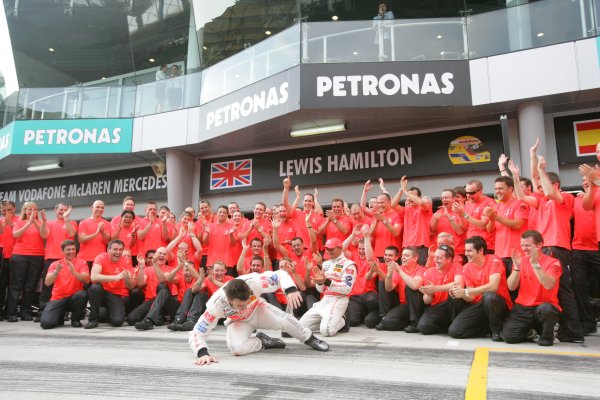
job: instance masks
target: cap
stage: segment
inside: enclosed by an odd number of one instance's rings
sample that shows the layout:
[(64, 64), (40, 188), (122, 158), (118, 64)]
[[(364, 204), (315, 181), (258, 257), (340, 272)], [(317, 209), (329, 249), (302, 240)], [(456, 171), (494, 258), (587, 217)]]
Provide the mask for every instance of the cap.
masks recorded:
[(327, 240), (325, 244), (325, 248), (330, 249), (337, 248), (335, 247), (340, 247), (340, 249), (343, 245), (342, 241), (340, 239), (336, 238), (332, 238), (328, 240)]

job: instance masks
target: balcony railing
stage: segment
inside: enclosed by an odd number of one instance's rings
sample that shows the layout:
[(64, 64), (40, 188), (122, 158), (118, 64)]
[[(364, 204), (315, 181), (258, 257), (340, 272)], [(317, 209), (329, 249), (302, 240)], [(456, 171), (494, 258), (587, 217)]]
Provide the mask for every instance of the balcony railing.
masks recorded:
[(5, 100), (4, 113), (0, 115), (0, 127), (17, 119), (119, 118), (141, 116), (198, 106), (302, 63), (339, 63), (473, 59), (592, 37), (599, 35), (600, 0), (546, 0), (476, 15), (466, 12), (456, 18), (334, 22), (301, 22), (252, 46), (248, 44), (245, 50), (200, 72), (135, 86), (81, 86), (62, 88), (23, 88)]

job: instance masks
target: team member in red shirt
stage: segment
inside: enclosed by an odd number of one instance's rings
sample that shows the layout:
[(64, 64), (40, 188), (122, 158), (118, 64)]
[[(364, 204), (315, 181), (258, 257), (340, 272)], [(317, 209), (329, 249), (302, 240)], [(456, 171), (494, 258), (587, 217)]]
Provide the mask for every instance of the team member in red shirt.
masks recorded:
[(540, 208), (540, 221), (538, 230), (544, 239), (543, 253), (559, 260), (563, 269), (560, 279), (558, 298), (562, 310), (557, 338), (562, 342), (571, 342), (580, 343), (584, 342), (583, 331), (573, 291), (573, 285), (569, 268), (571, 261), (571, 225), (570, 221), (573, 215), (574, 195), (561, 191), (559, 176), (555, 173), (546, 172), (546, 161), (541, 155), (538, 159), (538, 173), (544, 196)]
[(458, 314), (465, 303), (463, 300), (450, 298), (449, 291), (455, 284), (462, 285), (462, 281), (456, 273), (457, 269), (456, 264), (453, 262), (455, 255), (453, 248), (447, 245), (439, 245), (435, 251), (434, 256), (435, 265), (423, 272), (423, 286), (418, 289), (423, 295), (423, 300), (426, 306), (417, 326), (418, 331), (426, 335), (438, 333), (446, 333), (452, 321), (452, 317)]
[(136, 329), (141, 330), (148, 330), (163, 324), (162, 316), (169, 314), (174, 321), (176, 312), (180, 305), (177, 299), (177, 277), (179, 272), (182, 268), (187, 254), (181, 253), (183, 262), (178, 262), (175, 267), (167, 265), (168, 255), (168, 250), (164, 247), (159, 247), (156, 251), (152, 260), (152, 268), (144, 269), (143, 274), (139, 272), (137, 286), (140, 287), (146, 287), (145, 294), (145, 302), (133, 311), (126, 317), (129, 325), (134, 324)]
[(474, 236), (480, 236), (486, 240), (487, 254), (493, 254), (495, 246), (495, 235), (487, 231), (486, 226), (489, 221), (483, 214), (484, 207), (495, 205), (494, 200), (488, 197), (483, 194), (483, 186), (480, 180), (470, 180), (465, 187), (465, 192), (468, 200), (463, 204), (455, 202), (452, 209), (466, 221), (467, 227), (466, 237), (470, 238)]
[(178, 301), (181, 303), (175, 315), (175, 319), (166, 327), (170, 330), (175, 331), (191, 331), (206, 308), (206, 303), (208, 299), (206, 292), (201, 290), (205, 277), (205, 272), (203, 267), (197, 273), (192, 262), (185, 261), (185, 255), (179, 255), (179, 262), (183, 264), (182, 273), (178, 274)]
[(78, 239), (80, 246), (79, 257), (85, 260), (91, 271), (95, 258), (100, 254), (106, 252), (106, 245), (110, 239), (110, 227), (109, 222), (102, 218), (105, 207), (104, 202), (100, 200), (96, 200), (92, 205), (92, 213), (91, 217), (80, 222), (78, 232)]
[(530, 334), (532, 329), (541, 334), (537, 345), (544, 346), (552, 346), (554, 342), (554, 326), (558, 322), (561, 310), (558, 299), (559, 281), (562, 272), (562, 268), (558, 260), (542, 253), (543, 237), (538, 231), (528, 230), (522, 234), (521, 247), (524, 257), (518, 250), (514, 250), (512, 272), (507, 280), (508, 287), (511, 291), (519, 287), (519, 293), (514, 306), (503, 326), (501, 337), (508, 343), (516, 343), (525, 341)]
[(512, 302), (508, 290), (506, 281), (505, 268), (500, 258), (493, 255), (486, 255), (486, 241), (480, 236), (474, 236), (465, 241), (465, 254), (469, 262), (465, 264), (457, 275), (461, 276), (464, 283), (464, 288), (456, 284), (451, 290), (451, 295), (457, 299), (463, 299), (468, 304), (453, 321), (448, 330), (449, 337), (457, 338), (483, 337), (491, 330), (493, 341), (501, 341), (500, 333), (503, 324), (512, 306)]
[(72, 211), (72, 207), (65, 204), (60, 203), (55, 206), (56, 219), (46, 223), (49, 231), (45, 246), (45, 259), (44, 268), (42, 274), (42, 279), (43, 283), (39, 299), (39, 311), (38, 315), (33, 322), (39, 322), (41, 314), (50, 298), (52, 293), (52, 287), (48, 287), (45, 283), (48, 269), (53, 262), (63, 257), (62, 244), (67, 239), (73, 240), (77, 232), (77, 223), (70, 220), (70, 215)]
[(423, 272), (426, 270), (418, 264), (419, 254), (416, 247), (411, 246), (403, 249), (401, 257), (401, 266), (395, 262), (391, 262), (388, 267), (388, 272), (385, 279), (385, 290), (389, 292), (394, 291), (398, 292), (399, 296), (400, 304), (393, 308), (385, 315), (380, 324), (375, 327), (378, 330), (383, 330), (396, 331), (403, 330), (407, 333), (414, 333), (418, 332), (417, 325), (425, 307), (422, 296), (418, 289), (423, 285)]
[(246, 240), (247, 243), (252, 243), (253, 239), (258, 239), (262, 242), (265, 238), (270, 238), (272, 229), (270, 218), (267, 218), (265, 213), (267, 209), (266, 204), (262, 202), (257, 202), (253, 210), (254, 216), (253, 220), (248, 220), (241, 225), (241, 229), (237, 231), (238, 240)]
[(379, 320), (379, 300), (377, 290), (377, 285), (376, 276), (372, 273), (370, 279), (367, 279), (367, 275), (370, 269), (366, 255), (365, 246), (365, 240), (370, 240), (369, 234), (361, 239), (353, 252), (348, 250), (359, 229), (355, 228), (350, 236), (344, 241), (342, 249), (346, 257), (354, 261), (357, 268), (356, 279), (350, 295), (347, 311), (347, 316), (350, 327), (357, 326), (364, 322), (366, 328), (374, 328), (377, 324)]
[(10, 275), (10, 262), (14, 245), (13, 229), (14, 223), (18, 221), (19, 218), (15, 215), (16, 207), (15, 203), (11, 201), (6, 200), (2, 202), (1, 209), (3, 217), (1, 221), (3, 227), (2, 238), (3, 245), (4, 245), (1, 263), (0, 282), (0, 321), (6, 317), (9, 281)]
[(90, 275), (92, 284), (88, 291), (90, 306), (91, 307), (88, 322), (85, 326), (85, 329), (92, 329), (97, 327), (99, 323), (99, 308), (104, 305), (107, 310), (107, 317), (108, 321), (112, 326), (117, 327), (121, 326), (125, 319), (125, 301), (129, 294), (129, 290), (134, 288), (136, 284), (133, 275), (133, 269), (130, 262), (122, 257), (124, 245), (121, 240), (116, 239), (109, 242), (107, 247), (108, 252), (99, 254), (94, 261)]
[(384, 193), (377, 196), (377, 201), (378, 209), (373, 215), (373, 221), (371, 225), (371, 232), (374, 242), (374, 248), (373, 246), (374, 255), (382, 261), (385, 249), (389, 246), (394, 246), (399, 247), (402, 242), (402, 235), (403, 221), (401, 216), (391, 208), (391, 199), (388, 194)]
[(111, 239), (119, 239), (125, 243), (125, 249), (130, 251), (132, 255), (138, 255), (139, 251), (138, 230), (140, 226), (136, 221), (141, 221), (132, 210), (124, 210), (120, 216), (120, 222), (116, 224), (111, 223)]
[(350, 220), (344, 213), (344, 201), (339, 198), (334, 198), (331, 203), (331, 210), (326, 211), (326, 217), (318, 229), (318, 236), (325, 235), (326, 239), (337, 238), (341, 243), (351, 234), (352, 224)]
[[(288, 176), (283, 182), (282, 204), (287, 209), (287, 213), (289, 217), (294, 224), (294, 229), (298, 236), (301, 237), (304, 243), (309, 243), (310, 238), (306, 223), (306, 218), (310, 213), (310, 224), (317, 229), (323, 222), (323, 210), (318, 201), (318, 191), (315, 189), (314, 195), (310, 193), (306, 193), (303, 198), (303, 210), (298, 210), (296, 206), (296, 202), (292, 205), (289, 204), (288, 196), (291, 185), (291, 181)], [(300, 188), (296, 185), (295, 190), (298, 200), (301, 194)], [(317, 238), (317, 245), (321, 248), (322, 242), (321, 238)]]
[[(123, 198), (122, 207), (122, 211), (131, 211), (135, 218), (135, 224), (140, 226), (140, 217), (135, 215), (135, 199), (131, 196), (127, 196)], [(112, 227), (118, 226), (121, 221), (123, 214), (122, 213), (112, 218), (110, 222)]]
[[(514, 184), (512, 179), (506, 176), (502, 176), (495, 179), (494, 190), (498, 203), (494, 206), (485, 207), (483, 213), (489, 220), (487, 227), (488, 232), (495, 232), (495, 255), (501, 258), (507, 270), (505, 274), (509, 275), (512, 264), (511, 254), (513, 249), (518, 248), (521, 234), (526, 230), (529, 211), (528, 206), (521, 201), (516, 199), (514, 195)], [(517, 294), (511, 292), (511, 298)]]
[[(589, 303), (590, 294), (590, 280), (593, 273), (600, 273), (600, 253), (598, 250), (598, 243), (596, 240), (596, 228), (594, 210), (584, 210), (583, 205), (584, 193), (580, 193), (574, 200), (573, 213), (574, 211), (574, 236), (572, 242), (572, 254), (570, 267), (570, 271), (573, 278), (574, 290), (575, 297), (583, 329), (585, 334), (589, 334), (597, 332), (596, 316)], [(582, 185), (585, 193), (586, 194), (592, 190), (591, 185), (587, 177), (584, 176)]]
[(162, 217), (158, 213), (158, 208), (157, 203), (153, 201), (146, 202), (145, 210), (146, 216), (140, 220), (140, 227), (137, 232), (138, 239), (140, 242), (139, 252), (142, 253), (152, 249), (156, 250), (160, 247), (165, 247), (172, 238), (171, 235), (171, 231), (175, 228), (167, 221), (168, 217), (168, 213), (163, 213)]
[(38, 215), (37, 205), (33, 202), (24, 202), (20, 217), (13, 227), (13, 235), (15, 242), (10, 264), (10, 280), (8, 297), (7, 322), (17, 322), (17, 304), (22, 291), (20, 314), (23, 321), (29, 321), (33, 320), (31, 307), (33, 303), (36, 288), (43, 268), (44, 258), (44, 240), (48, 235), (46, 216), (43, 209)]
[[(288, 217), (287, 208), (281, 205), (277, 207), (276, 214), (273, 219), (272, 223), (273, 233), (272, 231), (273, 237), (276, 233), (278, 237), (279, 248), (275, 248), (274, 254), (277, 259), (284, 257), (283, 253), (280, 251), (281, 247), (286, 250), (285, 254), (291, 253), (291, 241), (293, 238), (298, 236), (296, 232), (296, 226)], [(278, 265), (278, 261), (274, 260), (274, 264)]]
[[(412, 246), (416, 247), (419, 253), (419, 265), (425, 265), (427, 261), (428, 251), (431, 236), (430, 229), (430, 224), (432, 216), (432, 203), (430, 199), (426, 197), (422, 197), (420, 189), (416, 187), (408, 187), (408, 181), (406, 175), (401, 178), (401, 185), (400, 189), (392, 201), (392, 207), (399, 212), (403, 210), (404, 220), (404, 228), (402, 246), (404, 248)], [(404, 193), (406, 196), (405, 206), (401, 207), (398, 203)]]
[[(588, 182), (590, 182), (590, 190), (586, 192), (582, 201), (582, 205), (584, 209), (589, 211), (593, 210), (594, 211), (596, 226), (596, 232), (595, 239), (600, 249), (600, 166), (591, 167), (583, 163), (579, 168), (581, 174), (587, 178)], [(600, 142), (598, 146), (600, 148)]]
[(451, 234), (454, 239), (454, 244), (455, 254), (464, 258), (464, 242), (466, 238), (467, 226), (462, 216), (452, 210), (456, 208), (454, 199), (455, 193), (452, 189), (444, 189), (441, 194), (441, 200), (442, 204), (436, 212), (432, 215), (430, 226), (432, 235), (436, 235), (441, 232), (446, 232)]
[(64, 240), (61, 245), (63, 258), (55, 261), (51, 264), (45, 279), (45, 283), (47, 287), (52, 287), (52, 295), (41, 316), (40, 326), (44, 329), (51, 329), (59, 325), (64, 322), (64, 316), (65, 312), (71, 312), (71, 326), (76, 328), (83, 327), (80, 321), (84, 318), (88, 297), (87, 291), (83, 287), (90, 282), (89, 269), (85, 261), (77, 257), (76, 250), (76, 243), (72, 240)]
[(203, 235), (202, 243), (204, 247), (208, 246), (208, 250), (207, 265), (212, 266), (216, 260), (222, 260), (228, 268), (227, 275), (236, 276), (237, 272), (234, 267), (235, 261), (231, 260), (229, 251), (231, 246), (238, 240), (234, 233), (232, 225), (228, 222), (227, 215), (227, 207), (222, 205), (217, 208), (217, 222), (206, 225)]

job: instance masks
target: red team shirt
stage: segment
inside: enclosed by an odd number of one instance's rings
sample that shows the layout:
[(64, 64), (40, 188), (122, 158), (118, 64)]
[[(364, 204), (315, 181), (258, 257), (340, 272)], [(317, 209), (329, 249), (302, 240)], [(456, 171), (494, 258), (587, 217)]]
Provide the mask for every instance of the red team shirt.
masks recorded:
[(404, 207), (404, 228), (402, 245), (403, 247), (412, 246), (418, 247), (423, 246), (429, 247), (430, 243), (430, 222), (433, 214), (431, 204), (428, 204), (427, 209), (417, 205), (408, 207)]
[[(393, 246), (400, 247), (402, 240), (402, 236), (403, 218), (396, 212), (392, 210), (383, 214), (384, 218), (384, 221), (378, 221), (373, 235), (374, 239), (374, 246), (373, 251), (375, 256), (379, 257), (383, 257), (386, 247), (393, 245)], [(395, 237), (384, 224), (386, 220), (390, 226), (400, 225), (400, 233), (398, 237)]]
[(556, 278), (556, 283), (552, 289), (548, 290), (543, 287), (537, 278), (529, 260), (527, 257), (523, 257), (522, 263), (520, 269), (520, 282), (518, 292), (518, 296), (514, 302), (523, 306), (530, 307), (538, 306), (543, 303), (550, 303), (560, 311), (562, 311), (558, 301), (559, 280), (562, 272), (562, 268), (558, 260), (543, 254), (539, 254), (539, 264), (546, 273)]
[(567, 249), (571, 249), (571, 227), (570, 220), (573, 215), (574, 196), (569, 193), (561, 192), (564, 202), (560, 203), (552, 200), (544, 196), (539, 207), (541, 212), (540, 214), (541, 218), (538, 222), (537, 230), (541, 233), (544, 239), (544, 246), (555, 246)]
[[(471, 201), (467, 201), (464, 206), (465, 213), (469, 214), (473, 218), (481, 221), (482, 217), (483, 209), (488, 206), (492, 207), (496, 204), (494, 200), (486, 196), (482, 196), (481, 202), (476, 203)], [(495, 249), (495, 234), (492, 232), (488, 232), (485, 226), (481, 228), (471, 223), (468, 223), (467, 238), (478, 236), (482, 237), (486, 242), (487, 248), (491, 250)]]
[[(15, 239), (14, 246), (12, 253), (14, 255), (37, 256), (44, 256), (45, 252), (44, 246), (44, 242), (37, 228), (32, 223), (21, 237)], [(13, 231), (16, 231), (23, 227), (27, 222), (27, 220), (19, 220), (14, 223)]]
[[(78, 254), (79, 257), (87, 261), (92, 261), (100, 254), (106, 252), (106, 244), (101, 233), (91, 240), (80, 244), (80, 250)], [(79, 233), (86, 235), (93, 234), (97, 229), (100, 222), (104, 222), (104, 229), (108, 232), (110, 232), (110, 224), (104, 219), (97, 220), (90, 218), (80, 221), (79, 228)]]
[(366, 275), (369, 271), (368, 260), (365, 258), (361, 259), (358, 252), (353, 252), (352, 259), (355, 263), (357, 269), (355, 281), (351, 291), (350, 296), (364, 294), (370, 292), (377, 292), (376, 283), (376, 277), (375, 273), (371, 280), (366, 280)]
[[(77, 292), (84, 289), (84, 284), (77, 279), (69, 270), (68, 263), (65, 259), (60, 259), (51, 264), (48, 270), (48, 274), (53, 273), (56, 269), (57, 265), (60, 263), (63, 267), (56, 278), (53, 286), (51, 300), (59, 300), (70, 297)], [(76, 258), (71, 261), (76, 272), (81, 274), (85, 273), (89, 273), (89, 268), (86, 262), (80, 258)]]
[[(102, 253), (97, 256), (94, 261), (94, 264), (98, 264), (102, 267), (100, 273), (104, 275), (118, 275), (121, 271), (125, 270), (129, 271), (130, 275), (134, 276), (134, 271), (130, 263), (126, 258), (122, 258), (116, 263), (111, 261), (108, 253)], [(104, 290), (119, 296), (128, 296), (129, 291), (125, 284), (124, 280), (117, 281), (100, 283), (104, 289)]]
[[(484, 264), (481, 268), (476, 264), (472, 262), (468, 262), (463, 266), (461, 271), (456, 275), (461, 275), (464, 281), (465, 287), (478, 287), (489, 283), (491, 275), (500, 274), (500, 282), (496, 293), (500, 296), (505, 299), (507, 305), (509, 310), (512, 308), (512, 304), (506, 280), (506, 270), (504, 264), (500, 258), (494, 255), (486, 255), (485, 258)], [(471, 304), (475, 304), (482, 300), (483, 295), (475, 295)]]
[[(144, 292), (145, 296), (145, 302), (156, 298), (157, 293), (156, 289), (160, 282), (153, 267), (144, 267), (144, 273), (146, 277), (146, 284)], [(176, 296), (178, 293), (177, 287), (177, 283), (166, 282), (172, 295)], [(171, 271), (176, 267), (165, 265), (162, 269), (163, 273), (167, 273)]]
[(458, 214), (452, 211), (448, 211), (448, 218), (442, 214), (438, 221), (438, 225), (437, 229), (438, 233), (443, 232), (447, 232), (453, 236), (455, 252), (457, 254), (464, 254), (465, 250), (465, 246), (466, 234), (467, 230), (465, 228), (461, 235), (457, 234), (451, 224), (450, 220), (454, 221), (456, 224), (461, 225), (465, 227), (463, 220)]
[[(213, 295), (220, 287), (215, 284), (207, 278), (207, 279), (204, 280), (204, 284), (209, 297)], [(224, 275), (222, 283), (225, 283), (233, 279), (235, 279), (231, 276), (227, 275)]]
[[(392, 282), (397, 291), (399, 296), (400, 304), (406, 304), (406, 294), (405, 290), (406, 288), (406, 284), (398, 272), (394, 271), (392, 278)], [(417, 264), (413, 270), (409, 271), (406, 266), (400, 265), (401, 270), (413, 278), (417, 276), (423, 276), (426, 269), (423, 267)]]
[[(493, 221), (496, 233), (495, 234), (495, 255), (502, 258), (511, 257), (512, 251), (514, 249), (520, 249), (520, 244), (521, 234), (527, 230), (527, 220), (519, 230), (511, 229), (504, 225), (496, 221)], [(527, 219), (529, 215), (529, 209), (527, 205), (519, 200), (513, 199), (508, 202), (501, 202), (496, 204), (496, 213), (501, 216), (511, 219)]]
[(63, 254), (61, 249), (61, 245), (64, 240), (70, 239), (74, 239), (74, 236), (69, 236), (66, 229), (66, 224), (69, 223), (73, 227), (75, 232), (77, 232), (77, 223), (74, 221), (65, 222), (59, 220), (47, 221), (47, 227), (49, 231), (48, 239), (46, 239), (45, 258), (46, 260), (53, 259), (59, 259), (63, 257)]
[(584, 210), (582, 206), (582, 198), (577, 196), (574, 200), (573, 212), (574, 214), (574, 234), (572, 242), (572, 246), (573, 250), (583, 250), (598, 251), (598, 243), (596, 240), (596, 218), (594, 210)]
[[(438, 286), (443, 285), (454, 282), (455, 276), (458, 269), (456, 265), (453, 262), (450, 267), (446, 272), (440, 271), (434, 266), (427, 269), (423, 272), (423, 285), (427, 286), (431, 284)], [(448, 298), (448, 291), (434, 293), (432, 303), (431, 301), (430, 306), (434, 306), (441, 303), (445, 302)]]

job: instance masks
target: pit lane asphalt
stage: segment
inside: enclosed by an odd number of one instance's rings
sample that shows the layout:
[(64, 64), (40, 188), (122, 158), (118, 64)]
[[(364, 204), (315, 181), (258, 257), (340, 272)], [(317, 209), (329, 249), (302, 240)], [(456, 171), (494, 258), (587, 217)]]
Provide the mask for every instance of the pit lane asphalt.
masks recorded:
[[(32, 322), (2, 323), (0, 328), (0, 399), (90, 399), (107, 398), (186, 399), (190, 398), (231, 399), (362, 399), (369, 398), (392, 399), (585, 399), (600, 398), (600, 334), (589, 336), (584, 344), (558, 343), (549, 348), (542, 348), (533, 343), (510, 345), (485, 339), (454, 340), (445, 335), (426, 336), (401, 332), (381, 332), (359, 327), (327, 340), (331, 347), (329, 353), (316, 352), (292, 339), (286, 339), (287, 349), (265, 351), (242, 357), (230, 356), (225, 345), (225, 328), (219, 325), (208, 339), (209, 351), (220, 360), (217, 364), (200, 367), (194, 365), (194, 356), (187, 346), (188, 333), (168, 331), (164, 326), (141, 332), (131, 327), (112, 328), (104, 324), (92, 331), (67, 326), (45, 331)], [(279, 332), (265, 331), (268, 335), (279, 336)]]

